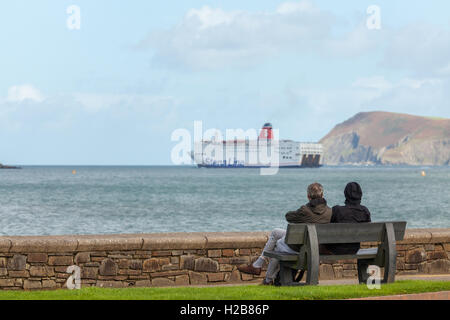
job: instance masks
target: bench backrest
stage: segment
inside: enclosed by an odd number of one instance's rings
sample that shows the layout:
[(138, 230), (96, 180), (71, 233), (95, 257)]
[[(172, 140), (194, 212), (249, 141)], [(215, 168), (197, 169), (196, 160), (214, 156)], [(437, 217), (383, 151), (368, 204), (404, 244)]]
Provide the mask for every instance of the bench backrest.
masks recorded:
[[(343, 243), (372, 242), (382, 241), (384, 234), (384, 225), (387, 223), (392, 223), (394, 228), (395, 240), (402, 240), (404, 236), (406, 225), (406, 221), (389, 221), (387, 222), (357, 223), (341, 223), (315, 224), (318, 240), (320, 244), (334, 243), (338, 244)], [(286, 244), (304, 244), (307, 224), (288, 224), (285, 240)]]

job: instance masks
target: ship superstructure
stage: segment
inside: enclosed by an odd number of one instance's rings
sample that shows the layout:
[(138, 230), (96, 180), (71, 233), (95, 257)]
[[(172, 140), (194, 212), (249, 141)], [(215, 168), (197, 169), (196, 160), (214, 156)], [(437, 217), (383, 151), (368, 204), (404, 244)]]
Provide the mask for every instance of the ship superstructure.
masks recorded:
[(320, 167), (323, 153), (323, 148), (321, 144), (309, 142), (299, 142), (291, 140), (279, 140), (277, 144), (274, 140), (274, 136), (271, 123), (265, 123), (260, 132), (259, 137), (255, 140), (220, 140), (212, 139), (195, 142), (194, 150), (191, 154), (192, 158), (199, 167), (226, 168), (246, 167), (249, 168), (258, 168), (270, 166), (266, 159), (271, 156), (274, 151), (274, 144), (276, 144), (276, 152), (278, 155), (277, 164), (280, 168), (287, 167), (293, 168), (308, 167)]

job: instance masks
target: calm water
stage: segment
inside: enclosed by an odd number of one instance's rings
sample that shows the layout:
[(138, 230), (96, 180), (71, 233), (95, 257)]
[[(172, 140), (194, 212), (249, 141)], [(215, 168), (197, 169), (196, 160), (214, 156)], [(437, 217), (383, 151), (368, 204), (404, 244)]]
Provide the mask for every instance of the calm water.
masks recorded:
[[(342, 204), (344, 200), (343, 191), (347, 181), (358, 181), (364, 190), (363, 203), (371, 210), (373, 221), (394, 220), (408, 220), (408, 227), (450, 227), (450, 168), (384, 168), (380, 167), (356, 168), (283, 169), (275, 176), (259, 176), (259, 169), (200, 169), (187, 167), (25, 167), (21, 170), (0, 170), (0, 234), (5, 235), (96, 234), (101, 233), (136, 233), (212, 231), (245, 231), (270, 230), (275, 227), (285, 227), (284, 214), (306, 202), (306, 186), (316, 180), (324, 185), (326, 198), (330, 205)], [(426, 177), (421, 176), (421, 170), (426, 170)], [(72, 174), (74, 168), (78, 173)]]

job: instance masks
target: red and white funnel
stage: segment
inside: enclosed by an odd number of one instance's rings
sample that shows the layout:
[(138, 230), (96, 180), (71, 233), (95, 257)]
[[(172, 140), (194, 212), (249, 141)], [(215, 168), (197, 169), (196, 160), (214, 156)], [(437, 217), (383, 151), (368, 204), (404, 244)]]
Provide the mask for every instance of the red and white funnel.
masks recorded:
[(272, 124), (270, 123), (265, 123), (262, 128), (260, 132), (259, 139), (263, 139), (272, 140), (273, 138), (272, 128)]

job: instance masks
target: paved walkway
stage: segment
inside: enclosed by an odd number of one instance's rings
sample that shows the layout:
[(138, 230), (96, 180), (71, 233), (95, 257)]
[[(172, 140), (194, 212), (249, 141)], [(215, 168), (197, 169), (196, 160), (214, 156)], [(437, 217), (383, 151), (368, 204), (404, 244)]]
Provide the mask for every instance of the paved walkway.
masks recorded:
[[(450, 281), (450, 274), (441, 274), (439, 275), (415, 275), (401, 276), (397, 275), (395, 278), (396, 282), (398, 280), (418, 280), (439, 281)], [(332, 285), (353, 284), (358, 284), (358, 280), (355, 278), (351, 278), (353, 279), (345, 279), (329, 280), (325, 280), (319, 281), (319, 285)]]
[(350, 299), (348, 300), (450, 300), (450, 291), (442, 291), (440, 292), (423, 293), (413, 294), (394, 295), (388, 296), (368, 297), (364, 298)]

